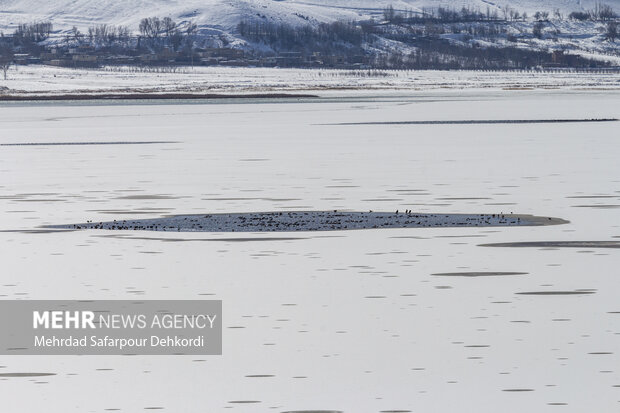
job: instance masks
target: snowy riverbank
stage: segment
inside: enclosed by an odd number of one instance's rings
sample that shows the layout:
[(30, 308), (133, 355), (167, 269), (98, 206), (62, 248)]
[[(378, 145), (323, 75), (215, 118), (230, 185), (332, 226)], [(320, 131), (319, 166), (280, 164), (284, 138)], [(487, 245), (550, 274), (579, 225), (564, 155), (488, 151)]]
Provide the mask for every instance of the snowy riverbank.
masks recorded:
[(510, 90), (562, 88), (571, 89), (620, 88), (620, 72), (542, 72), (432, 71), (345, 70), (213, 67), (140, 68), (130, 67), (108, 67), (100, 69), (75, 69), (33, 65), (12, 67), (8, 74), (8, 79), (0, 84), (0, 98), (9, 96), (36, 97), (54, 95), (105, 94), (109, 93), (124, 94), (154, 94), (171, 93), (194, 94), (222, 93), (227, 94), (281, 92), (322, 92), (335, 91), (341, 95), (347, 91), (366, 90), (409, 90), (484, 89)]

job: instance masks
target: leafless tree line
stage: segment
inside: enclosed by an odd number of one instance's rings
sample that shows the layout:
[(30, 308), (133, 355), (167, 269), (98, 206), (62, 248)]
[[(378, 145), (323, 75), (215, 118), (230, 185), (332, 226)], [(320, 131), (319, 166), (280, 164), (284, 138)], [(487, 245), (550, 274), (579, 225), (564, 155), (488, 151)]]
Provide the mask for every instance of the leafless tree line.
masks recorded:
[(163, 41), (169, 44), (175, 50), (179, 48), (184, 41), (191, 42), (193, 38), (197, 33), (197, 25), (192, 22), (187, 23), (184, 28), (169, 17), (160, 18), (158, 17), (149, 17), (141, 20), (139, 24), (139, 31), (141, 36), (151, 41), (151, 43), (155, 43)]

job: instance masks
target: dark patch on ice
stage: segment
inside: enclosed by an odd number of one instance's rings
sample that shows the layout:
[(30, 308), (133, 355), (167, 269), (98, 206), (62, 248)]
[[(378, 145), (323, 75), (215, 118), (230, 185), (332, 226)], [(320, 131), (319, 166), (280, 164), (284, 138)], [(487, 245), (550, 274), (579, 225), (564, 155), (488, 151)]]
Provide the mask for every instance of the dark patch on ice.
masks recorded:
[(616, 198), (620, 198), (620, 196), (616, 195), (580, 195), (578, 196), (568, 196), (565, 198), (572, 199), (601, 199)]
[(530, 247), (543, 248), (547, 247), (560, 248), (620, 248), (620, 241), (532, 241), (528, 242), (517, 242), (501, 243), (479, 244), (479, 246), (486, 247)]
[(534, 226), (563, 224), (569, 222), (562, 219), (527, 215), (477, 214), (439, 214), (415, 213), (312, 211), (292, 211), (288, 212), (278, 212), (180, 215), (149, 219), (119, 220), (105, 222), (97, 221), (77, 224), (51, 225), (43, 228), (70, 229), (137, 230), (171, 232), (285, 232), (308, 231), (331, 231), (392, 228), (414, 228), (516, 226)]
[(34, 142), (12, 143), (4, 143), (0, 144), (0, 146), (68, 146), (96, 145), (140, 145), (163, 144), (180, 143), (176, 141), (109, 141), (111, 142), (99, 141), (100, 142), (94, 141), (96, 142)]
[(397, 198), (375, 198), (373, 199), (362, 199), (363, 202), (396, 202), (403, 201), (403, 199)]
[(12, 201), (17, 202), (68, 202), (64, 199), (56, 199), (52, 198), (44, 199), (22, 199), (16, 198)]
[(524, 388), (513, 388), (509, 389), (504, 389), (501, 391), (508, 392), (530, 392), (534, 391), (534, 389)]
[(380, 413), (410, 413), (413, 411), (409, 410), (381, 410)]
[(253, 237), (239, 238), (195, 238), (197, 239), (189, 238), (175, 238), (153, 237), (140, 237), (121, 235), (107, 235), (99, 237), (127, 239), (136, 240), (172, 242), (258, 242), (281, 241), (289, 241), (310, 239), (312, 238), (294, 237), (259, 237), (251, 238)]
[(151, 195), (133, 195), (123, 196), (115, 198), (115, 199), (124, 200), (158, 200), (175, 199), (179, 199), (182, 197), (167, 195), (160, 195), (155, 194)]
[(295, 410), (293, 411), (286, 411), (281, 413), (344, 413), (343, 411), (337, 410)]
[(478, 238), (487, 237), (487, 235), (444, 235), (440, 236), (436, 236), (433, 238)]
[(493, 198), (481, 197), (441, 197), (439, 198), (435, 198), (438, 200), (449, 201), (468, 200), (488, 200)]
[(235, 102), (255, 99), (266, 101), (276, 99), (291, 99), (318, 98), (319, 96), (310, 94), (294, 93), (261, 93), (239, 94), (191, 93), (175, 93), (133, 92), (131, 93), (87, 93), (55, 94), (34, 94), (14, 95), (4, 94), (0, 95), (0, 101), (38, 102), (59, 101), (124, 101), (128, 100), (133, 101), (152, 101), (150, 102), (173, 100), (182, 101), (206, 101), (215, 100), (227, 102)]
[(395, 237), (390, 237), (388, 238), (395, 239), (419, 239), (417, 240), (429, 239), (428, 237), (414, 236), (393, 236)]
[(526, 272), (454, 272), (452, 273), (435, 273), (430, 275), (436, 276), (455, 277), (479, 277), (500, 276), (524, 275), (530, 274)]
[(363, 122), (342, 123), (322, 124), (325, 125), (349, 126), (362, 125), (466, 125), (489, 124), (547, 124), (570, 123), (584, 123), (607, 122), (615, 122), (619, 120), (615, 118), (593, 118), (591, 119), (531, 119), (499, 120), (428, 120), (406, 121), (385, 121)]
[(34, 234), (48, 234), (59, 233), (74, 232), (77, 230), (73, 229), (34, 229), (30, 230), (0, 230), (0, 233), (13, 233)]
[(259, 200), (262, 198), (250, 197), (232, 197), (230, 198), (202, 198), (202, 200), (213, 201), (244, 201), (255, 200)]
[(587, 290), (575, 290), (571, 291), (539, 291), (521, 292), (515, 293), (521, 295), (539, 295), (543, 296), (554, 295), (580, 295), (595, 294), (595, 291)]
[(571, 207), (580, 208), (585, 208), (604, 209), (613, 209), (620, 208), (620, 204), (596, 204), (592, 205), (575, 205)]
[(47, 373), (25, 372), (14, 372), (12, 373), (0, 373), (0, 378), (5, 377), (11, 377), (15, 378), (22, 377), (36, 377), (53, 376), (57, 374), (55, 373)]

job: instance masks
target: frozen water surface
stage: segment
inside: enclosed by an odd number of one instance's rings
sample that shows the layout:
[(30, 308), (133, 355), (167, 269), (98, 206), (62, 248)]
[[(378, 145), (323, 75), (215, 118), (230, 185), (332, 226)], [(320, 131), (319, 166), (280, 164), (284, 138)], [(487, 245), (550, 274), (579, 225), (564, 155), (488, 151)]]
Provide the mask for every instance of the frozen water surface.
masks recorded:
[[(223, 299), (224, 309), (224, 355), (209, 357), (0, 357), (0, 392), (4, 410), (14, 412), (81, 412), (121, 411), (218, 412), (433, 412), (614, 411), (620, 408), (620, 288), (618, 248), (608, 248), (620, 235), (620, 201), (619, 122), (526, 123), (454, 122), (468, 120), (613, 119), (620, 117), (620, 91), (529, 90), (348, 92), (345, 99), (332, 94), (316, 99), (199, 102), (9, 103), (0, 105), (0, 144), (0, 161), (1, 297), (5, 299)], [(549, 226), (429, 228), (254, 234), (85, 230), (57, 231), (43, 228), (51, 225), (188, 215), (302, 211), (398, 211), (425, 214), (523, 214), (563, 218), (571, 223)]]

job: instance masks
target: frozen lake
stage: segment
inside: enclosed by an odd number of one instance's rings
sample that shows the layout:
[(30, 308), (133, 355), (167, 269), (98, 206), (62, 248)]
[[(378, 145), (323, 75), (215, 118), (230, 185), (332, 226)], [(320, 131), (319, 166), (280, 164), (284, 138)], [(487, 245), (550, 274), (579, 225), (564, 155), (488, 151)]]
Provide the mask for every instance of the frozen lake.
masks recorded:
[[(85, 412), (158, 410), (172, 412), (280, 412), (303, 411), (383, 412), (612, 411), (620, 409), (620, 266), (620, 122), (565, 122), (620, 118), (620, 90), (529, 90), (358, 92), (307, 99), (76, 103), (0, 103), (0, 293), (3, 299), (223, 299), (224, 312), (224, 356), (166, 356), (0, 357), (0, 394), (7, 412)], [(524, 214), (562, 218), (570, 223), (548, 226), (370, 229), (357, 231), (244, 233), (242, 238), (230, 233), (79, 230), (55, 232), (43, 226), (98, 221), (149, 219), (172, 215), (335, 210), (392, 212), (410, 210), (424, 214)]]

